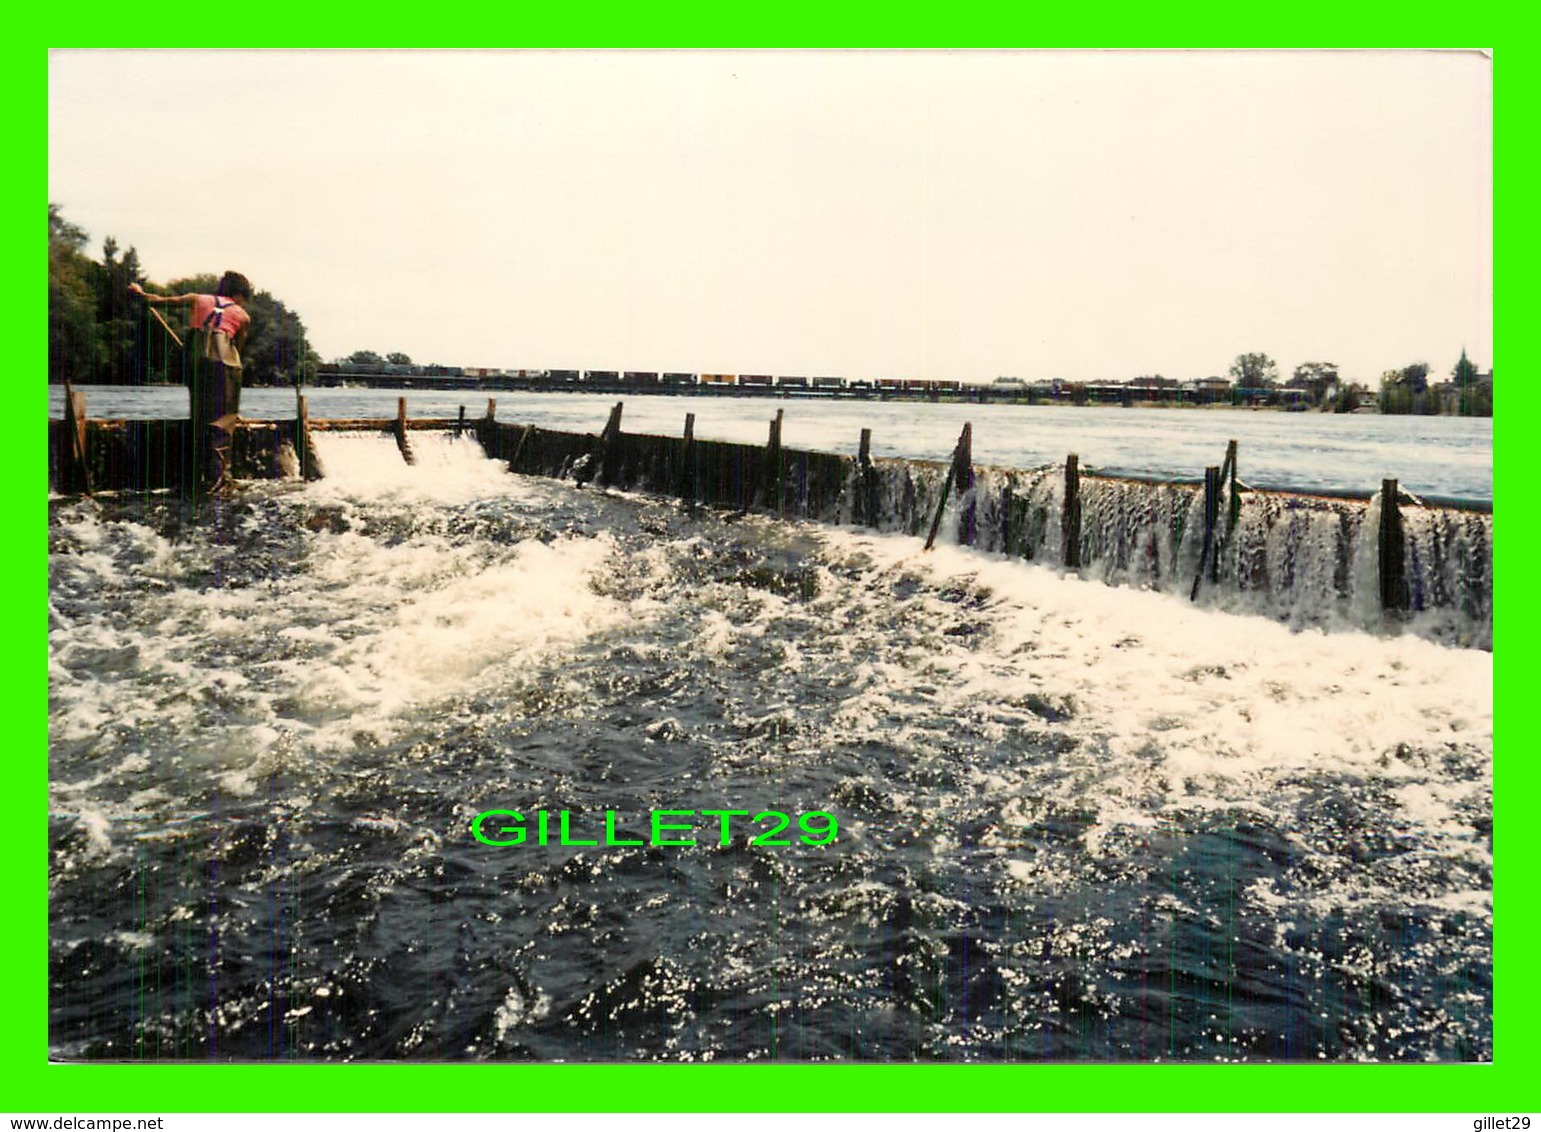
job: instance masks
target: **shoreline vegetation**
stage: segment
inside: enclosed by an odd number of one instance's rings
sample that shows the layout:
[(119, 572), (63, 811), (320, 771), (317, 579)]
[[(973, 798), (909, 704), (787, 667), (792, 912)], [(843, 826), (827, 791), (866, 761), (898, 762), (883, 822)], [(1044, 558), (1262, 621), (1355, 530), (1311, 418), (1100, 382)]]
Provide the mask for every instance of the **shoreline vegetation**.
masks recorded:
[[(1016, 404), (1115, 405), (1134, 407), (1259, 409), (1402, 415), (1492, 416), (1492, 370), (1483, 372), (1462, 352), (1447, 381), (1431, 383), (1432, 366), (1422, 361), (1382, 372), (1378, 390), (1342, 378), (1335, 362), (1304, 361), (1283, 381), (1276, 361), (1261, 351), (1237, 355), (1226, 374), (1179, 380), (1158, 374), (1099, 381), (1002, 377), (986, 382), (906, 377), (865, 378), (615, 370), (520, 369), (416, 363), (404, 353), (363, 350), (325, 362), (311, 346), (300, 315), (267, 291), (258, 290), (249, 304), (253, 327), (243, 353), (245, 385), (506, 391), (755, 396)], [(128, 289), (135, 282), (156, 294), (212, 293), (216, 277), (200, 275), (156, 285), (142, 274), (136, 248), (122, 252), (114, 236), (105, 238), (100, 261), (84, 254), (89, 234), (64, 218), (59, 205), (49, 204), (49, 382), (61, 384), (151, 386), (183, 384), (186, 350)]]

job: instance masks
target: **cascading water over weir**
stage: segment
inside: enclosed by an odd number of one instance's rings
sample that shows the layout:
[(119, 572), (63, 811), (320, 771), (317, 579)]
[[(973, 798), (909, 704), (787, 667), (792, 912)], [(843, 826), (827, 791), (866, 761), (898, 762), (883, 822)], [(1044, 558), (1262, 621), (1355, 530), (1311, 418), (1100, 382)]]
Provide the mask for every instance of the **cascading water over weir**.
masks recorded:
[[(599, 436), (501, 423), (490, 415), (477, 421), (408, 420), (403, 399), (395, 421), (311, 422), (303, 412), (292, 422), (248, 422), (236, 432), (236, 463), (242, 474), (261, 479), (351, 474), (346, 455), (324, 455), (338, 432), (370, 432), (393, 437), (395, 452), (376, 446), (396, 474), (441, 475), (442, 461), (407, 474), (415, 458), (412, 437), (447, 433), (476, 437), (485, 453), (515, 472), (677, 496), (689, 502), (922, 536), (932, 527), (947, 541), (1077, 572), (1113, 584), (1191, 595), (1213, 606), (1271, 616), (1295, 626), (1379, 628), (1391, 623), (1448, 644), (1492, 648), (1492, 512), (1465, 506), (1398, 505), (1393, 532), (1386, 532), (1384, 491), (1360, 499), (1241, 488), (1216, 482), (1207, 502), (1205, 485), (1098, 476), (1076, 464), (1023, 470), (974, 466), (968, 457), (968, 428), (951, 463), (869, 457), (865, 441), (857, 457), (783, 448), (778, 412), (765, 447), (694, 438), (689, 417), (683, 438), (621, 432), (619, 403)], [(186, 421), (86, 421), (80, 417), (50, 423), (52, 481), (64, 491), (93, 483), (145, 490), (181, 483)]]

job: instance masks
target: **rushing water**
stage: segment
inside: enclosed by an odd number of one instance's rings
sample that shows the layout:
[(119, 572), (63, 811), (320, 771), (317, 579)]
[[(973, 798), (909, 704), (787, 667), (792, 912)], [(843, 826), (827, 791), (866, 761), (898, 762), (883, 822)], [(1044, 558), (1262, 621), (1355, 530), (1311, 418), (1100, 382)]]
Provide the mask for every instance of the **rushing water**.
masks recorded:
[[(509, 475), (471, 442), (414, 435), (415, 468), (380, 437), (319, 435), (326, 481), (260, 484), (194, 512), (165, 497), (51, 502), (51, 1042), (56, 1057), (95, 1059), (1485, 1060), (1491, 1058), (1491, 654), (1408, 637), (1303, 630), (951, 545), (924, 555), (915, 538), (726, 513)], [(650, 810), (824, 811), (839, 819), (833, 845), (718, 843), (717, 818), (703, 822), (696, 847), (484, 845), (470, 834), (473, 816), (487, 809), (570, 811), (574, 836), (592, 840), (612, 809), (620, 839), (648, 841)]]
[[(623, 427), (628, 431), (680, 436), (686, 412), (694, 414), (697, 437), (764, 444), (771, 416), (784, 409), (783, 443), (793, 448), (854, 454), (862, 428), (871, 428), (873, 455), (946, 461), (965, 421), (973, 421), (973, 452), (976, 463), (1016, 468), (1063, 463), (1068, 452), (1078, 453), (1083, 469), (1202, 481), (1204, 467), (1222, 462), (1228, 438), (1239, 440), (1241, 478), (1256, 487), (1373, 492), (1389, 477), (1415, 493), (1477, 501), (1492, 500), (1492, 419), (1250, 411), (823, 400), (745, 397), (410, 391), (404, 394), (414, 417), (454, 417), (463, 404), (471, 416), (482, 416), (489, 396), (497, 401), (497, 419), (583, 433), (599, 433), (615, 400), (624, 401)], [(83, 387), (91, 417), (176, 417), (187, 415), (187, 392), (181, 388)], [(311, 417), (394, 417), (399, 391), (308, 389)], [(291, 417), (295, 411), (293, 390), (254, 388), (243, 392), (242, 412), (251, 417)], [(62, 417), (62, 387), (50, 387), (52, 416)]]

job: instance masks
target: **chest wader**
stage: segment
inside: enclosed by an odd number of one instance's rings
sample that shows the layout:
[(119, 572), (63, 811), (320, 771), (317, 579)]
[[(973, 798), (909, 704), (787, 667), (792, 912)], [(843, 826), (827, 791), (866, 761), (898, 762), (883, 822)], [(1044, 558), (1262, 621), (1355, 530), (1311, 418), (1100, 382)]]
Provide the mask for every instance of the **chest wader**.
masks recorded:
[(231, 477), (231, 449), (234, 421), (239, 412), (242, 370), (239, 357), (228, 335), (218, 330), (222, 314), (231, 304), (226, 302), (211, 312), (201, 328), (188, 336), (184, 349), (184, 371), (190, 394), (190, 419), (192, 435), (192, 478), (195, 494), (204, 495), (216, 490)]

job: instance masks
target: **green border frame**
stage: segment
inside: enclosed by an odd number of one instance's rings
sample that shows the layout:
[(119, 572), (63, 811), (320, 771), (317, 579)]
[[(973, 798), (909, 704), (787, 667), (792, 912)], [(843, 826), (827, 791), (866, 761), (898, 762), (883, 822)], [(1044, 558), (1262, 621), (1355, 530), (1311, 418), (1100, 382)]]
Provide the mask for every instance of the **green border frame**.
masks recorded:
[[(1501, 739), (1496, 745), (1495, 1062), (1484, 1066), (1142, 1065), (913, 1066), (861, 1065), (576, 1066), (528, 1065), (49, 1065), (47, 1051), (46, 754), (46, 467), (44, 383), (29, 376), (46, 369), (46, 295), (37, 285), (46, 254), (41, 207), (47, 191), (47, 49), (80, 46), (205, 46), (204, 10), (182, 6), (96, 7), (94, 3), (31, 17), (53, 25), (20, 28), (3, 51), (13, 172), (3, 182), (8, 204), (5, 249), (11, 277), (24, 279), (5, 306), (13, 376), (22, 386), (20, 432), (0, 448), (10, 546), (0, 565), (10, 598), (0, 615), (8, 642), (0, 680), (12, 736), (3, 774), (15, 811), (0, 829), (3, 858), (5, 1024), (0, 1031), (6, 1107), (15, 1112), (219, 1112), (241, 1097), (280, 1111), (1113, 1111), (1522, 1112), (1536, 1109), (1531, 1067), (1540, 1050), (1537, 996), (1527, 957), (1541, 940), (1528, 882), (1534, 867), (1532, 725), (1520, 707), (1530, 693), (1524, 642), (1536, 614), (1510, 567), (1529, 560), (1534, 534), (1506, 520), (1502, 535), (1503, 641), (1495, 674)], [(1408, 42), (1485, 45), (1494, 48), (1495, 134), (1512, 145), (1495, 151), (1495, 228), (1506, 244), (1495, 256), (1495, 317), (1513, 334), (1506, 376), (1527, 352), (1530, 231), (1525, 223), (1535, 83), (1525, 43), (1446, 7), (1351, 13), (1319, 4), (1291, 10), (1287, 26), (1275, 10), (1211, 13), (1142, 5), (1051, 12), (1035, 6), (914, 11), (790, 6), (775, 11), (722, 7), (698, 11), (586, 6), (568, 11), (467, 7), (425, 27), (418, 12), (325, 12), (283, 0), (232, 12), (256, 44), (619, 46), (1081, 46), (1111, 31), (1129, 45), (1228, 45), (1288, 41), (1299, 35), (1373, 46)], [(1506, 510), (1523, 475), (1518, 456), (1540, 418), (1517, 398), (1505, 401), (1494, 476)]]

